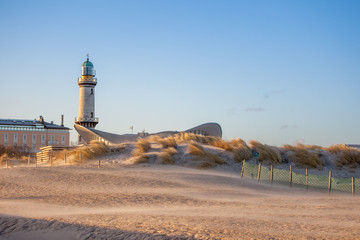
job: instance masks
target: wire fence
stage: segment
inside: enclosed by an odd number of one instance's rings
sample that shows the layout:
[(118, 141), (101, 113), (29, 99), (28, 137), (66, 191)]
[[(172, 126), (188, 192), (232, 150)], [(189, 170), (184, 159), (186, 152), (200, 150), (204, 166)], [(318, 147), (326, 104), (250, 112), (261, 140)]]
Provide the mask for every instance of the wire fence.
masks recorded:
[[(291, 165), (289, 170), (273, 168), (273, 166), (263, 166), (261, 163), (257, 164), (252, 164), (244, 161), (241, 172), (241, 177), (245, 177), (264, 182), (287, 184), (291, 187), (294, 185), (300, 187), (306, 187), (306, 189), (312, 188), (310, 189), (326, 190), (330, 193), (332, 191), (339, 191), (352, 193), (354, 196), (356, 191), (360, 192), (360, 178), (335, 178), (331, 176), (331, 171), (329, 171), (329, 176), (309, 174), (307, 169), (305, 170), (305, 174), (297, 173), (293, 171)], [(50, 154), (45, 160), (42, 158), (38, 159), (29, 157), (22, 160), (20, 165), (35, 165), (35, 167), (39, 164), (50, 166), (57, 165), (59, 164), (59, 158), (54, 165), (53, 156)], [(63, 157), (63, 164), (68, 165), (75, 165), (84, 163), (82, 153), (80, 152), (77, 157), (77, 164), (68, 162), (66, 154)], [(17, 160), (6, 159), (0, 162), (0, 166), (8, 168), (16, 165)], [(98, 168), (102, 165), (101, 161), (99, 158), (95, 163)]]
[(348, 192), (354, 195), (357, 188), (360, 192), (360, 179), (352, 177), (353, 178), (336, 178), (332, 177), (331, 171), (329, 171), (329, 176), (309, 174), (307, 169), (305, 170), (305, 174), (297, 173), (293, 171), (291, 165), (289, 170), (279, 169), (273, 168), (273, 166), (262, 166), (260, 162), (258, 165), (250, 163), (243, 161), (243, 165), (241, 173), (241, 177), (245, 177), (260, 181), (273, 183), (288, 184), (291, 186), (295, 185), (295, 186), (315, 189), (322, 190), (326, 190), (330, 193), (331, 191), (335, 191)]
[[(36, 167), (41, 166), (48, 166), (53, 167), (51, 166), (66, 165), (79, 165), (88, 163), (92, 165), (96, 164), (99, 169), (102, 163), (101, 159), (88, 159), (84, 158), (82, 152), (78, 152), (78, 153), (69, 158), (65, 152), (62, 156), (56, 155), (52, 152), (44, 156), (32, 156), (24, 157), (20, 160), (15, 158), (8, 158), (0, 160), (0, 167), (5, 168), (32, 166)], [(103, 160), (109, 160), (109, 157)], [(112, 161), (112, 165), (115, 163)]]

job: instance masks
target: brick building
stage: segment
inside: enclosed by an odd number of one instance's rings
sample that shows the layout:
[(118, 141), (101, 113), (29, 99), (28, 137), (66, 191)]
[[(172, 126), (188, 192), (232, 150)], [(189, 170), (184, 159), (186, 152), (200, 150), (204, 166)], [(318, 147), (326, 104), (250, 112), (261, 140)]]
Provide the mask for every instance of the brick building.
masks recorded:
[(47, 146), (69, 146), (69, 139), (70, 137), (69, 128), (63, 126), (63, 117), (61, 125), (57, 125), (52, 122), (45, 122), (43, 117), (41, 115), (39, 120), (28, 120), (6, 119), (0, 119), (0, 146), (21, 148), (23, 150), (31, 152), (35, 152), (39, 150), (39, 148)]

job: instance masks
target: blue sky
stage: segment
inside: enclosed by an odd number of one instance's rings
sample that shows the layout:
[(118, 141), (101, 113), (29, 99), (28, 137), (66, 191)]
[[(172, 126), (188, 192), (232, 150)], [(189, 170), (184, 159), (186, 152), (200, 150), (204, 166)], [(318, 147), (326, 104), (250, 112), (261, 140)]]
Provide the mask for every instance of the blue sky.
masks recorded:
[[(46, 121), (60, 122), (60, 115), (65, 114), (65, 124), (72, 128), (78, 112), (79, 88), (76, 81), (81, 74), (81, 66), (88, 52), (97, 72), (98, 84), (96, 88), (96, 115), (100, 120), (97, 129), (121, 134), (130, 132), (129, 126), (134, 126), (134, 131), (155, 132), (165, 130), (184, 130), (206, 122), (216, 122), (221, 125), (225, 139), (239, 137), (247, 141), (253, 139), (271, 145), (294, 144), (299, 142), (326, 146), (341, 143), (360, 143), (359, 110), (360, 94), (360, 1), (209, 1), (11, 1), (1, 0), (0, 5), (0, 103), (0, 118), (33, 119), (43, 115)], [(71, 136), (74, 141), (77, 135), (73, 129)]]

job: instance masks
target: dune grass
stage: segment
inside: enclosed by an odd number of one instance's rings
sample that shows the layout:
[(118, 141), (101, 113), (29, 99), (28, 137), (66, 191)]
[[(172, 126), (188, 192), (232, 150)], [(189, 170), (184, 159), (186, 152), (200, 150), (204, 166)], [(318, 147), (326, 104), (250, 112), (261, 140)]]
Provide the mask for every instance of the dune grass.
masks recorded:
[(150, 143), (148, 140), (148, 139), (139, 138), (135, 145), (135, 147), (132, 154), (133, 156), (133, 164), (149, 163), (148, 162), (149, 157), (145, 154), (149, 151), (150, 147)]
[(134, 157), (144, 155), (150, 148), (150, 142), (148, 140), (139, 138), (137, 142), (133, 151), (133, 155)]
[(169, 147), (164, 149), (163, 150), (159, 155), (162, 164), (174, 164), (175, 162), (173, 155), (177, 154), (177, 150), (173, 147)]
[(109, 154), (111, 150), (105, 143), (97, 141), (91, 141), (90, 144), (86, 145), (78, 146), (78, 147), (66, 150), (49, 152), (51, 157), (52, 157), (53, 163), (64, 160), (64, 156), (66, 153), (66, 157), (68, 161), (68, 163), (73, 164), (79, 164), (84, 162), (85, 161)]
[(132, 163), (135, 164), (149, 163), (148, 162), (149, 158), (144, 152), (143, 154), (135, 156), (133, 159)]
[(14, 159), (23, 160), (28, 157), (31, 153), (30, 153), (25, 149), (21, 147), (10, 147), (0, 146), (0, 162), (5, 159)]
[(226, 161), (224, 159), (217, 155), (212, 153), (206, 152), (202, 146), (200, 144), (193, 141), (191, 142), (190, 142), (188, 146), (188, 153), (197, 156), (202, 161), (198, 166), (198, 168), (204, 169), (208, 168), (212, 168), (218, 165), (221, 165), (226, 163)]
[(234, 160), (238, 162), (240, 162), (244, 160), (250, 160), (252, 157), (252, 153), (251, 148), (247, 145), (245, 141), (239, 138), (238, 139), (234, 139), (231, 141), (232, 147), (232, 151), (234, 154)]
[(149, 140), (148, 141), (148, 142), (153, 143), (160, 143), (160, 141), (162, 138), (161, 136), (157, 135), (151, 135), (145, 139)]
[(222, 138), (211, 136), (206, 136), (196, 135), (192, 133), (188, 133), (184, 132), (186, 133), (181, 133), (176, 135), (175, 137), (176, 141), (183, 143), (191, 142), (191, 141), (220, 148), (225, 150), (226, 151), (233, 152), (234, 154), (234, 159), (239, 162), (245, 160), (243, 159), (248, 160), (252, 158), (252, 153), (250, 148), (246, 143), (245, 141), (239, 138), (235, 139), (233, 139), (230, 141), (223, 140)]
[[(317, 168), (323, 167), (325, 164), (323, 160), (319, 158), (319, 153), (317, 153), (313, 152), (308, 149), (307, 150), (307, 146), (301, 144), (297, 144), (296, 146), (289, 145), (285, 145), (284, 144), (283, 149), (290, 151), (294, 154), (289, 154), (288, 157), (290, 161), (295, 163), (296, 165), (304, 167)], [(315, 150), (314, 149), (318, 151), (320, 149), (317, 147), (315, 148), (310, 148), (311, 150)]]
[(189, 153), (193, 155), (202, 156), (206, 154), (202, 146), (199, 144), (193, 141), (189, 143), (188, 148)]
[(177, 148), (177, 144), (175, 138), (172, 136), (170, 136), (165, 138), (159, 139), (159, 144), (160, 142), (163, 148), (167, 148), (171, 147), (173, 148)]
[(262, 144), (261, 143), (257, 141), (251, 140), (250, 143), (251, 148), (258, 152), (259, 154), (259, 161), (269, 161), (273, 163), (282, 163), (282, 158), (280, 153), (279, 150), (270, 146)]
[(138, 140), (136, 144), (136, 147), (139, 151), (144, 153), (148, 151), (150, 148), (150, 144), (148, 140), (147, 139), (143, 139), (142, 138), (138, 139)]
[(354, 148), (348, 147), (345, 145), (335, 145), (327, 148), (328, 151), (332, 153), (336, 156), (336, 163), (337, 167), (342, 168), (343, 166), (347, 166), (351, 168), (356, 168), (360, 166), (360, 152), (359, 150)]

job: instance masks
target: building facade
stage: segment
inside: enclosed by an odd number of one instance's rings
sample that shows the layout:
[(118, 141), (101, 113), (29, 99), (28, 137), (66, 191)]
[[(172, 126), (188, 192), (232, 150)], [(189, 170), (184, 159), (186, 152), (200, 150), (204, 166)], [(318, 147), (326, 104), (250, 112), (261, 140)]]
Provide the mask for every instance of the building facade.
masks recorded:
[(57, 125), (52, 122), (45, 122), (41, 115), (39, 120), (28, 120), (6, 119), (0, 119), (0, 146), (18, 148), (24, 151), (31, 152), (36, 152), (42, 147), (49, 146), (64, 147), (69, 146), (70, 137), (69, 128), (63, 126), (63, 117), (61, 125)]

